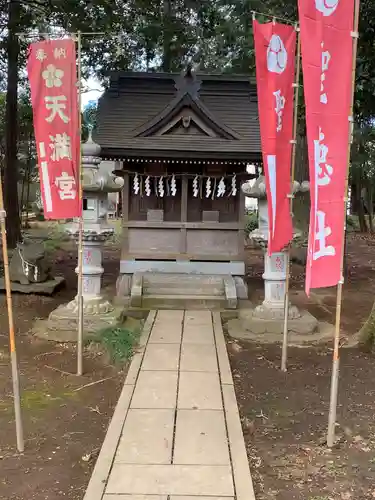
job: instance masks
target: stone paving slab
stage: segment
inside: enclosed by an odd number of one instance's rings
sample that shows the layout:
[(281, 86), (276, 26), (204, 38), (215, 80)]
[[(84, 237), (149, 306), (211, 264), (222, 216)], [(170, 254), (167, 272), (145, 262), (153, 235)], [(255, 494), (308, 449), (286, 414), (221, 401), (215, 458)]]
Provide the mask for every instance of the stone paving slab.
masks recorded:
[(214, 345), (214, 336), (212, 326), (207, 326), (205, 325), (199, 326), (191, 324), (185, 324), (184, 329), (183, 340), (183, 344), (203, 344)]
[(211, 313), (212, 312), (203, 310), (201, 311), (185, 311), (184, 321), (184, 325), (212, 325), (212, 320)]
[(175, 414), (174, 409), (164, 410), (166, 409), (130, 409), (125, 422), (115, 461), (119, 463), (136, 464), (171, 464)]
[(217, 465), (230, 465), (230, 461), (224, 414), (220, 411), (206, 410), (178, 410), (177, 414), (173, 463), (178, 464)]
[[(235, 500), (234, 496), (229, 497), (225, 497), (201, 496), (171, 496), (169, 500)], [(145, 497), (145, 500), (151, 499), (151, 497)]]
[(138, 378), (131, 404), (131, 408), (146, 409), (154, 408), (157, 409), (175, 409), (177, 394), (178, 372), (146, 371), (141, 371)]
[(181, 372), (179, 382), (178, 405), (178, 409), (191, 409), (222, 410), (223, 406), (220, 387), (220, 381), (218, 373), (188, 372)]
[(164, 311), (151, 312), (141, 335), (140, 348), (132, 361), (127, 378), (86, 493), (84, 500), (255, 500), (226, 346), (219, 313), (204, 311)]
[[(103, 500), (169, 500), (167, 495), (121, 495), (117, 495), (108, 494), (104, 495)], [(215, 498), (211, 498), (211, 500), (216, 500)], [(195, 497), (195, 499), (199, 500), (199, 498)], [(180, 499), (182, 498), (181, 496)]]
[(149, 344), (157, 343), (168, 344), (176, 344), (180, 345), (182, 336), (182, 322), (180, 325), (172, 324), (155, 324), (150, 337)]
[(218, 373), (218, 368), (216, 350), (214, 345), (200, 344), (184, 344), (183, 342), (181, 353), (181, 362), (180, 367), (181, 371), (202, 372), (211, 372)]
[(167, 325), (171, 323), (174, 324), (182, 323), (184, 319), (184, 315), (185, 315), (183, 310), (159, 310), (157, 314), (157, 319), (156, 317), (155, 325), (162, 324)]
[(118, 464), (115, 462), (110, 475), (106, 492), (116, 494), (120, 494), (126, 491), (131, 494), (185, 495), (198, 496), (234, 496), (232, 472), (231, 466), (169, 465), (132, 465)]
[(158, 371), (174, 371), (178, 370), (179, 357), (180, 353), (180, 348), (179, 344), (149, 344), (146, 349), (145, 356), (142, 365), (141, 370)]

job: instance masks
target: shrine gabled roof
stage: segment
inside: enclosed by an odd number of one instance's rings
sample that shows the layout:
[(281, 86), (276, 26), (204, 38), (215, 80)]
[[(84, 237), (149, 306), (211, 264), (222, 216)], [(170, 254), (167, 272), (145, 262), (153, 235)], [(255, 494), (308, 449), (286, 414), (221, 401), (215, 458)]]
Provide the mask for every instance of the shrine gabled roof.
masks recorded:
[(255, 81), (246, 76), (193, 74), (189, 68), (184, 74), (150, 73), (129, 73), (115, 72), (110, 75), (110, 85), (99, 101), (98, 124), (95, 140), (101, 145), (103, 157), (117, 159), (136, 158), (174, 158), (253, 161), (260, 160), (261, 153)]

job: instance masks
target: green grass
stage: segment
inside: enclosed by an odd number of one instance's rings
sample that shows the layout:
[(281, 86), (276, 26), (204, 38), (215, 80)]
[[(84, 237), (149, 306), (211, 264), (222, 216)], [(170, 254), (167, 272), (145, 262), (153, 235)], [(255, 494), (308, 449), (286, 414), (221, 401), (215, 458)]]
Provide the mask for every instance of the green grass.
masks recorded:
[[(53, 387), (43, 386), (43, 387), (23, 390), (21, 396), (21, 407), (27, 412), (33, 414), (38, 414), (39, 411), (48, 409), (49, 407), (60, 404), (68, 399), (72, 399), (78, 396), (76, 393), (68, 390), (57, 390)], [(13, 411), (13, 403), (10, 398), (6, 400), (0, 400), (0, 413), (2, 412), (9, 413)]]
[(128, 318), (124, 324), (106, 328), (107, 329), (102, 330), (96, 334), (92, 341), (100, 344), (105, 348), (109, 355), (112, 362), (116, 364), (122, 364), (127, 361), (133, 356), (135, 349), (138, 344), (142, 328), (142, 323), (141, 321)]

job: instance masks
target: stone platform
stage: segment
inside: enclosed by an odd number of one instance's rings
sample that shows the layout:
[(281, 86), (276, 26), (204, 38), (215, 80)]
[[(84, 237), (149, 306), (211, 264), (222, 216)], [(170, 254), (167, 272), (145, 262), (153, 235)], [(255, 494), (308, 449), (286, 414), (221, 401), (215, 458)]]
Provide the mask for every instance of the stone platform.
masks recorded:
[[(283, 338), (284, 321), (282, 317), (259, 317), (256, 308), (245, 307), (249, 305), (245, 303), (243, 308), (236, 312), (236, 317), (227, 317), (227, 324), (228, 334), (233, 338), (240, 340), (246, 340), (261, 343), (281, 343)], [(299, 313), (289, 318), (288, 323), (288, 344), (294, 346), (302, 346), (311, 345), (332, 340), (333, 332), (333, 326), (324, 322), (320, 322), (306, 310), (298, 311), (298, 308), (293, 308)]]
[[(56, 277), (53, 279), (45, 282), (39, 283), (32, 283), (25, 285), (15, 282), (11, 282), (11, 292), (26, 294), (53, 295), (59, 289), (64, 286), (65, 282), (65, 277)], [(0, 291), (5, 291), (5, 281), (2, 276), (0, 279)]]
[(149, 272), (145, 273), (136, 273), (131, 277), (130, 296), (130, 307), (141, 307), (147, 309), (192, 309), (196, 310), (203, 309), (236, 309), (239, 292), (241, 284), (240, 282), (241, 278), (235, 278), (230, 275), (192, 275), (173, 273), (156, 273)]
[(219, 313), (204, 311), (174, 311), (164, 310), (150, 313), (141, 337), (140, 347), (133, 359), (120, 397), (84, 498), (89, 500), (255, 500), (254, 493), (226, 347)]

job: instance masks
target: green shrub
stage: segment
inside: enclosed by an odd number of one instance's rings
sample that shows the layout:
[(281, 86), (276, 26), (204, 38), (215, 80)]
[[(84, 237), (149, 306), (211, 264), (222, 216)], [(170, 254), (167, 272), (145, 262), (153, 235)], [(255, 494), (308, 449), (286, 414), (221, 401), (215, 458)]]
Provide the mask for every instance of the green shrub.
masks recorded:
[(104, 346), (109, 355), (111, 361), (117, 364), (126, 362), (132, 357), (139, 340), (142, 327), (142, 323), (138, 323), (137, 327), (131, 328), (120, 325), (112, 327), (109, 327), (99, 332), (91, 340)]
[(254, 211), (248, 211), (246, 215), (245, 222), (245, 233), (247, 237), (252, 231), (253, 231), (258, 228), (258, 213)]

